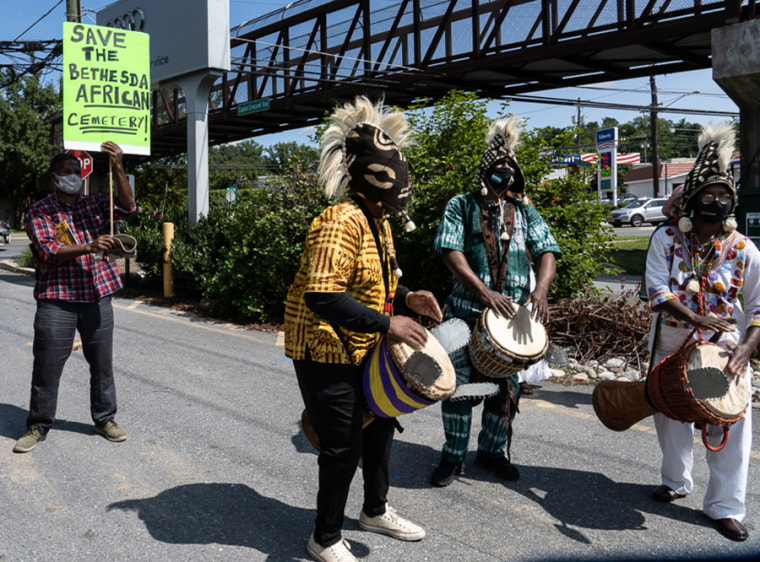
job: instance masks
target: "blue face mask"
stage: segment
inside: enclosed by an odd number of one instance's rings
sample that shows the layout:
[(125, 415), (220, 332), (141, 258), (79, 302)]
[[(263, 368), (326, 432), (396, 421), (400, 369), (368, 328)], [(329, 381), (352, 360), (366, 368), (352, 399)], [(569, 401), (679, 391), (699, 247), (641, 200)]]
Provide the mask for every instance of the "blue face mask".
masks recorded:
[(513, 172), (509, 169), (505, 168), (495, 168), (491, 173), (489, 177), (490, 180), (495, 186), (505, 188), (509, 188), (515, 181)]
[(76, 195), (81, 189), (83, 181), (80, 174), (73, 174), (62, 176), (55, 174), (53, 174), (57, 188), (64, 193), (70, 195)]

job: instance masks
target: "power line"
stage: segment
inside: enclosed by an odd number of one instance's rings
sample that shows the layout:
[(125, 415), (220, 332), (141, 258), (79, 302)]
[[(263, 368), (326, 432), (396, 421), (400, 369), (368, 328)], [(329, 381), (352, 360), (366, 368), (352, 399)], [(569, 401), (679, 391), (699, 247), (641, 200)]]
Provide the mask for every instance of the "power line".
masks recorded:
[[(597, 90), (606, 91), (626, 93), (638, 93), (642, 94), (649, 93), (649, 88), (618, 88), (598, 86), (576, 86), (576, 88), (581, 89)], [(727, 94), (704, 92), (700, 91), (696, 93), (692, 91), (659, 90), (659, 93), (667, 95), (695, 95), (708, 97), (727, 98)]]
[(507, 95), (503, 97), (509, 100), (532, 103), (571, 106), (576, 106), (580, 105), (586, 107), (602, 109), (623, 110), (641, 112), (657, 111), (659, 113), (672, 113), (711, 116), (729, 117), (738, 119), (741, 113), (728, 111), (662, 107), (661, 106), (625, 104), (587, 100), (543, 97), (541, 96), (519, 95)]
[(26, 29), (13, 40), (16, 41), (28, 31), (36, 25), (43, 19), (49, 15), (53, 10), (63, 2), (63, 0), (59, 0), (55, 5)]

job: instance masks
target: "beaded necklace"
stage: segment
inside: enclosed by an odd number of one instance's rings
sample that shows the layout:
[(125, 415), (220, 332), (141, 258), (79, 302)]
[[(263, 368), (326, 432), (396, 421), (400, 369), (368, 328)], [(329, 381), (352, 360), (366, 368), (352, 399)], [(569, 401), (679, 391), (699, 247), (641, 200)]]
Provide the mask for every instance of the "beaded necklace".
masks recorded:
[(712, 264), (714, 253), (716, 249), (720, 252), (720, 240), (713, 235), (705, 242), (701, 244), (695, 234), (691, 233), (687, 250), (691, 251), (690, 252), (691, 277), (686, 286), (686, 290), (694, 294), (700, 292), (701, 286), (701, 277), (710, 270)]

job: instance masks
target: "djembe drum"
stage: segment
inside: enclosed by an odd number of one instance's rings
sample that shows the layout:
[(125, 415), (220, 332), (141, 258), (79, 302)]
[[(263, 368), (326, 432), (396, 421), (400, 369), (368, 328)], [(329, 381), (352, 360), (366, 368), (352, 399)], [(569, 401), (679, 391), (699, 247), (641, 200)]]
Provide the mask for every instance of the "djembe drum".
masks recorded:
[(431, 405), (438, 401), (447, 399), (453, 394), (456, 384), (455, 370), (447, 353), (432, 333), (427, 331), (427, 340), (425, 346), (421, 350), (416, 350), (401, 342), (388, 344), (385, 336), (381, 337), (371, 351), (365, 366), (363, 382), (364, 393), (368, 408), (373, 414), (383, 417), (396, 417)]
[(533, 318), (527, 308), (513, 303), (516, 308), (515, 314), (510, 318), (500, 316), (492, 308), (486, 308), (482, 313), (472, 333), (468, 348), (470, 359), (476, 371), (489, 378), (505, 378), (541, 360), (547, 353), (549, 342), (546, 330), (542, 324)]
[[(726, 373), (725, 368), (731, 356), (719, 345), (701, 340), (692, 341), (659, 362), (651, 371), (645, 380), (631, 383), (619, 381), (603, 381), (597, 384), (592, 396), (593, 407), (601, 422), (612, 431), (624, 431), (640, 420), (657, 412), (677, 421), (701, 425), (703, 443), (709, 450), (718, 451), (724, 449), (729, 436), (729, 427), (742, 418), (750, 401), (750, 389), (748, 380), (744, 375), (733, 376)], [(707, 440), (707, 424), (724, 427), (724, 433), (721, 443), (717, 446), (710, 445)]]

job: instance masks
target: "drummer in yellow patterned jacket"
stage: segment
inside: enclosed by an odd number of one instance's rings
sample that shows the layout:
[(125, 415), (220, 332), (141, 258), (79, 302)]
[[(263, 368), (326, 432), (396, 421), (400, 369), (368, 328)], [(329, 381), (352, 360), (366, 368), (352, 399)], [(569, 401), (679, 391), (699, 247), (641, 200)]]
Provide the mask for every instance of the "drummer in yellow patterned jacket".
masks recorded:
[(313, 559), (327, 561), (356, 561), (341, 533), (349, 488), (361, 457), (363, 465), (364, 499), (358, 525), (365, 530), (385, 534), (400, 540), (415, 541), (423, 538), (426, 532), (419, 526), (397, 515), (386, 503), (389, 486), (389, 460), (396, 419), (379, 417), (363, 430), (363, 398), (361, 364), (379, 333), (386, 334), (389, 343), (400, 341), (420, 350), (428, 337), (423, 327), (409, 317), (392, 315), (394, 306), (405, 303), (411, 310), (440, 321), (443, 315), (432, 293), (425, 291), (411, 292), (397, 283), (399, 273), (387, 214), (399, 214), (411, 224), (404, 211), (410, 192), (407, 163), (400, 149), (409, 139), (410, 133), (403, 114), (384, 111), (381, 105), (374, 106), (363, 96), (332, 113), (331, 123), (323, 136), (319, 174), (328, 196), (339, 200), (346, 186), (351, 188), (352, 195), (327, 208), (310, 226), (298, 274), (288, 293), (285, 323), (286, 355), (293, 359), (300, 390), (319, 442), (319, 484), (315, 529), (307, 544), (307, 552)]
[[(749, 360), (760, 339), (760, 252), (751, 240), (737, 231), (733, 215), (738, 201), (731, 172), (725, 171), (734, 146), (734, 133), (730, 123), (717, 126), (708, 125), (699, 140), (700, 152), (686, 180), (677, 213), (681, 218), (656, 231), (652, 238), (646, 264), (646, 283), (653, 310), (658, 313), (653, 322), (650, 339), (653, 366), (677, 351), (688, 338), (698, 338), (693, 329), (701, 329), (705, 340), (719, 334), (718, 345), (731, 351), (732, 357), (726, 369), (730, 375), (751, 377)], [(721, 533), (733, 540), (742, 541), (748, 537), (748, 532), (741, 522), (745, 515), (745, 501), (752, 440), (752, 408), (748, 407), (744, 417), (730, 428), (730, 437), (724, 450), (705, 452), (710, 475), (702, 509)], [(663, 456), (661, 468), (662, 483), (651, 494), (656, 501), (672, 502), (693, 491), (694, 482), (691, 474), (693, 463), (694, 424), (679, 422), (656, 413), (654, 422)], [(707, 425), (708, 441), (715, 447), (723, 436), (723, 430), (720, 426)], [(745, 398), (748, 402), (751, 383), (747, 382)], [(743, 293), (743, 307), (738, 294)]]
[[(513, 152), (519, 137), (521, 121), (514, 118), (493, 122), (486, 138), (487, 147), (477, 174), (480, 190), (451, 198), (447, 205), (434, 244), (454, 276), (453, 289), (446, 302), (446, 316), (464, 319), (472, 326), (485, 308), (489, 307), (506, 318), (513, 317), (513, 303), (532, 307), (533, 316), (544, 323), (548, 318), (547, 292), (556, 272), (555, 257), (560, 255), (560, 249), (545, 222), (524, 196), (525, 180)], [(512, 481), (519, 479), (518, 469), (510, 463), (508, 443), (519, 394), (518, 373), (501, 380), (502, 393), (484, 401), (476, 463), (505, 480)], [(446, 440), (439, 465), (431, 474), (431, 483), (439, 488), (451, 484), (457, 474), (462, 474), (469, 443), (473, 408), (469, 400), (445, 400), (441, 406)], [(451, 354), (459, 385), (470, 382), (474, 372), (466, 348)], [(535, 288), (531, 291), (531, 255), (537, 269)]]

